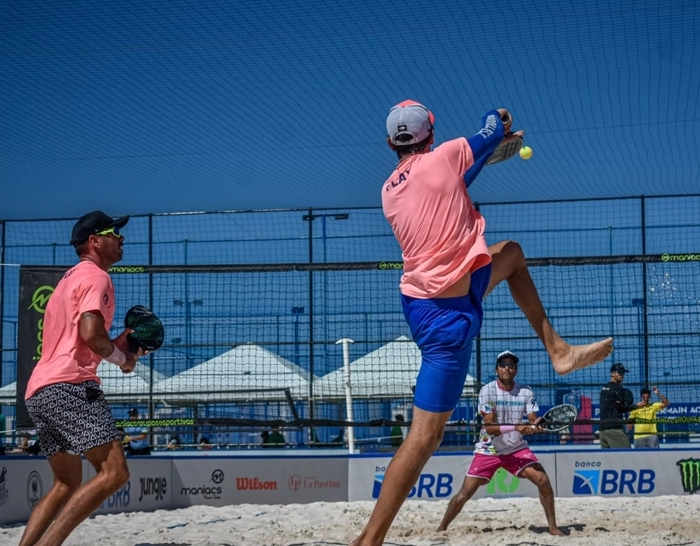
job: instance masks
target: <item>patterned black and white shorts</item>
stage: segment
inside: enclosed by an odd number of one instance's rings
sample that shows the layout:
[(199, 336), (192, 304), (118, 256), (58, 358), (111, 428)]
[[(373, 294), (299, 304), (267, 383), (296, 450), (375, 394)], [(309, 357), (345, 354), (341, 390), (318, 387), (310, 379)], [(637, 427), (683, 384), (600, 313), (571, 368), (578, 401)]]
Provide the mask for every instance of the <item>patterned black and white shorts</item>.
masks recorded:
[(98, 384), (92, 381), (78, 384), (60, 383), (50, 385), (41, 389), (26, 401), (28, 411), (36, 427), (39, 442), (45, 457), (50, 457), (59, 452), (78, 455), (104, 444), (119, 440), (120, 436), (116, 428), (111, 411)]

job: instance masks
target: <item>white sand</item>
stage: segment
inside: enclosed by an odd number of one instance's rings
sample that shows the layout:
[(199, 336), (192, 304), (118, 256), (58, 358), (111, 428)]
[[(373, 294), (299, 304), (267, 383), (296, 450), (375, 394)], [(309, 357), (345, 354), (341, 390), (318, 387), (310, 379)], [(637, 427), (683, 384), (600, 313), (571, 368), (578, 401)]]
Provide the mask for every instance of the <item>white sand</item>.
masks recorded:
[[(558, 523), (570, 536), (554, 537), (547, 533), (543, 511), (537, 499), (480, 499), (469, 502), (447, 532), (435, 532), (448, 501), (407, 501), (402, 508), (384, 544), (405, 546), (550, 545), (559, 544), (597, 546), (700, 545), (700, 495), (644, 498), (566, 498), (557, 500)], [(220, 508), (200, 506), (170, 511), (145, 512), (97, 516), (81, 524), (64, 544), (68, 546), (155, 546), (159, 545), (184, 546), (332, 546), (345, 545), (357, 535), (369, 517), (373, 502), (300, 504), (296, 505), (238, 505)], [(0, 527), (0, 546), (13, 546), (18, 543), (24, 526)]]

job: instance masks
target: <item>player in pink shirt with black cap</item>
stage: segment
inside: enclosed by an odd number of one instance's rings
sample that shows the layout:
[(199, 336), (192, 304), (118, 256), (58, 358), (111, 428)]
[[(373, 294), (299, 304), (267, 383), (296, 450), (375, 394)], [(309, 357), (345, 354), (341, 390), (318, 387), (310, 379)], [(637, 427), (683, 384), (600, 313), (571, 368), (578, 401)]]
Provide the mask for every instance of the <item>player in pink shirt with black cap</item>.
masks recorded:
[[(80, 259), (79, 263), (67, 271), (56, 287), (47, 305), (44, 320), (42, 356), (32, 373), (25, 396), (27, 409), (36, 427), (40, 446), (47, 458), (54, 476), (53, 486), (33, 510), (19, 546), (54, 546), (62, 544), (75, 527), (127, 482), (129, 474), (120, 438), (96, 373), (98, 365), (103, 359), (121, 368), (124, 373), (132, 372), (141, 353), (135, 354), (128, 351), (127, 330), (113, 340), (108, 336), (115, 310), (114, 289), (108, 272), (111, 266), (122, 259), (124, 238), (121, 231), (130, 217), (114, 219), (100, 211), (93, 211), (80, 218), (73, 227), (71, 241)], [(97, 473), (93, 478), (82, 485), (82, 455), (92, 464)]]
[(433, 150), (435, 115), (422, 104), (408, 100), (391, 108), (386, 123), (389, 147), (397, 153), (399, 163), (382, 187), (383, 210), (402, 249), (404, 272), (400, 285), (403, 310), (414, 340), (421, 350), (422, 364), (416, 381), (413, 418), (409, 433), (387, 468), (380, 495), (368, 524), (351, 546), (380, 546), (395, 516), (426, 463), (442, 440), (444, 427), (460, 398), (467, 374), (473, 341), (480, 331), (483, 316), (482, 301), (501, 281), (507, 280), (514, 300), (522, 310), (548, 352), (555, 371), (561, 375), (589, 366), (606, 358), (613, 350), (611, 338), (587, 345), (571, 346), (559, 336), (549, 321), (528, 270), (522, 249), (517, 242), (504, 241), (489, 247), (484, 237), (485, 220), (472, 204), (467, 190), (499, 145), (523, 134), (510, 132), (510, 114), (505, 110), (491, 110), (483, 116), (481, 129), (471, 137), (447, 141)]

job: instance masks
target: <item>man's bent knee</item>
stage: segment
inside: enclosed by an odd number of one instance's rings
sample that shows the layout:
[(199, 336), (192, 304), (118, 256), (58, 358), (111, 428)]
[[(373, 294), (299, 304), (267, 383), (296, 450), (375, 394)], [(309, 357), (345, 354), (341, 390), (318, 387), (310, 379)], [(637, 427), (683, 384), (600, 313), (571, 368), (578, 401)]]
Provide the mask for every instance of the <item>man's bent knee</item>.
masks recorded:
[(129, 481), (130, 475), (128, 468), (119, 469), (116, 473), (114, 480), (116, 484), (116, 488), (118, 489), (125, 485)]
[(412, 431), (413, 435), (409, 434), (400, 448), (409, 449), (419, 452), (429, 458), (439, 446), (441, 444), (443, 436), (443, 431), (434, 431), (424, 430), (422, 431)]
[(531, 482), (539, 489), (548, 488), (546, 487), (551, 487), (547, 474), (543, 472), (537, 472), (528, 477)]
[(428, 414), (431, 416), (426, 419), (415, 418), (412, 426), (406, 438), (406, 442), (417, 444), (426, 449), (434, 450), (441, 444), (444, 434), (446, 418), (443, 421), (441, 414)]
[(129, 481), (130, 473), (127, 467), (123, 466), (120, 466), (115, 468), (104, 468), (98, 473), (107, 484), (110, 489), (116, 491), (125, 485)]
[(456, 496), (463, 498), (471, 498), (481, 486), (486, 485), (489, 481), (488, 479), (476, 477), (467, 476), (460, 489)]
[(502, 252), (508, 256), (508, 259), (517, 263), (517, 262), (521, 261), (525, 264), (525, 256), (521, 246), (518, 242), (514, 241), (507, 241), (504, 246)]
[(72, 496), (80, 487), (82, 484), (82, 480), (66, 482), (55, 480), (52, 489), (58, 493), (62, 497)]

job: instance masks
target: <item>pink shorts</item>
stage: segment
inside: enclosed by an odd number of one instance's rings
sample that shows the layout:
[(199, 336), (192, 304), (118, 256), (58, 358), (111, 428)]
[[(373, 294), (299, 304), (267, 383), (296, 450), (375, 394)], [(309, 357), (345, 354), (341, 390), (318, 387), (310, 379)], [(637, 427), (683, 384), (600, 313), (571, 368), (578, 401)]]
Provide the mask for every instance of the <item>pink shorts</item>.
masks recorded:
[(479, 453), (475, 453), (473, 459), (467, 472), (467, 476), (482, 478), (489, 481), (499, 468), (503, 468), (515, 476), (516, 476), (526, 467), (539, 462), (534, 454), (528, 447), (514, 453), (505, 455), (487, 455)]

